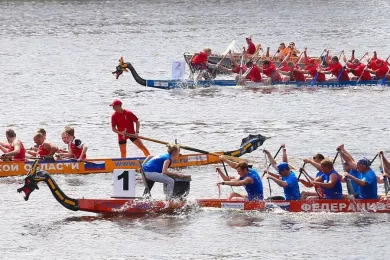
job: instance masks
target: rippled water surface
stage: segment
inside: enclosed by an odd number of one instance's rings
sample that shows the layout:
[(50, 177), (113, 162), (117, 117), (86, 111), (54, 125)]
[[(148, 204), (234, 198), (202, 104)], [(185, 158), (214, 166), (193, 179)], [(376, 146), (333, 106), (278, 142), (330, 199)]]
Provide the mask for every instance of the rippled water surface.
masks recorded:
[[(117, 157), (119, 153), (115, 136), (110, 129), (111, 101), (118, 98), (142, 120), (141, 135), (168, 141), (175, 141), (206, 150), (230, 150), (238, 147), (242, 138), (252, 132), (272, 136), (264, 145), (274, 153), (281, 143), (286, 143), (291, 161), (299, 167), (302, 158), (318, 152), (334, 157), (336, 145), (344, 143), (354, 156), (373, 157), (378, 150), (390, 151), (388, 101), (389, 91), (380, 87), (344, 89), (245, 88), (240, 87), (195, 89), (181, 89), (170, 91), (147, 89), (136, 84), (129, 73), (116, 80), (111, 75), (120, 56), (131, 62), (144, 78), (170, 78), (171, 61), (181, 59), (184, 52), (194, 52), (210, 46), (215, 52), (222, 52), (234, 38), (242, 45), (246, 35), (253, 35), (255, 41), (274, 49), (281, 42), (295, 41), (299, 49), (307, 45), (311, 54), (318, 55), (324, 47), (335, 53), (356, 49), (358, 55), (376, 50), (383, 59), (389, 55), (389, 1), (300, 1), (56, 1), (43, 1), (0, 1), (0, 94), (1, 100), (0, 133), (11, 126), (28, 146), (32, 145), (32, 135), (39, 126), (48, 130), (48, 138), (61, 146), (60, 131), (67, 124), (75, 125), (77, 137), (89, 143), (89, 157)], [(62, 208), (43, 184), (26, 203), (16, 192), (22, 182), (22, 177), (0, 179), (0, 225), (2, 230), (0, 238), (0, 259), (239, 259), (387, 259), (389, 254), (388, 239), (390, 219), (389, 214), (306, 214), (243, 212), (198, 209), (176, 215), (104, 218), (91, 213), (73, 212)], [(70, 197), (104, 198), (112, 195), (111, 174), (82, 176), (54, 176), (60, 186)], [(214, 166), (184, 169), (193, 176), (190, 198), (218, 197)], [(264, 166), (264, 158), (259, 150), (247, 156), (260, 171)], [(154, 154), (165, 151), (162, 145), (147, 143)], [(141, 155), (140, 151), (129, 145), (129, 155)], [(161, 186), (154, 188), (155, 197), (162, 197)], [(281, 189), (273, 184), (273, 195), (282, 194)], [(231, 190), (223, 186), (222, 192), (225, 197)]]

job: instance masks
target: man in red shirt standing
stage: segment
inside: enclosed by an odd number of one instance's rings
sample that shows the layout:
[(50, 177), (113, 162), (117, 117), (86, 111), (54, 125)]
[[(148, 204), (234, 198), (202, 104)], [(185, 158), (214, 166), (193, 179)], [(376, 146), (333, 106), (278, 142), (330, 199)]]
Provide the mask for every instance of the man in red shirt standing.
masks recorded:
[(255, 54), (256, 50), (256, 46), (255, 45), (252, 41), (252, 37), (250, 36), (246, 38), (246, 41), (248, 45), (247, 49), (247, 53), (248, 55), (252, 55)]
[[(331, 81), (350, 81), (350, 79), (347, 71), (343, 69), (343, 67), (339, 61), (338, 57), (337, 56), (333, 56), (331, 59), (330, 65), (328, 67), (321, 70), (320, 68), (318, 71), (319, 73), (332, 74), (334, 77), (328, 80)], [(341, 72), (341, 76), (340, 74)]]
[[(126, 136), (126, 133), (136, 135), (138, 135), (140, 127), (140, 123), (135, 115), (130, 111), (122, 108), (122, 102), (119, 100), (115, 100), (111, 105), (115, 111), (111, 117), (111, 121), (112, 131), (118, 134), (118, 140), (121, 154), (121, 158), (126, 158), (127, 153), (126, 148), (127, 139), (129, 139), (143, 152), (146, 157), (150, 155), (148, 150), (139, 138), (137, 138)], [(134, 123), (136, 127), (134, 130)]]

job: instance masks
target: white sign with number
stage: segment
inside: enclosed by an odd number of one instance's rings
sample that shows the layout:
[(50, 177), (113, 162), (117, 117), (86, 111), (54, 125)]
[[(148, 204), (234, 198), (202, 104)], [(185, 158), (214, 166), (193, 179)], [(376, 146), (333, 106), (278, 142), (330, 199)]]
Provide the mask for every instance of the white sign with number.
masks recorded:
[(114, 192), (113, 197), (121, 197), (125, 198), (130, 197), (135, 197), (135, 171), (133, 170), (119, 169), (114, 169), (113, 173)]
[(185, 70), (185, 62), (183, 61), (174, 61), (172, 64), (172, 79), (180, 79), (184, 76)]

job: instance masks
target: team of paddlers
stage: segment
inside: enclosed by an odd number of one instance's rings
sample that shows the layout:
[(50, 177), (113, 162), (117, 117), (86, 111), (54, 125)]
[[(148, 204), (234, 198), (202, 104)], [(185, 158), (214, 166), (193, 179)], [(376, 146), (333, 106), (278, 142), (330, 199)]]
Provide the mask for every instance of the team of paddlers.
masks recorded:
[[(384, 183), (386, 194), (389, 190), (390, 164), (381, 151), (379, 155), (383, 175), (377, 176), (371, 168), (372, 161), (362, 158), (356, 161), (341, 144), (337, 149), (342, 161), (344, 173), (340, 174), (336, 172), (333, 166), (335, 162), (325, 158), (322, 154), (317, 154), (311, 159), (305, 159), (304, 163), (312, 164), (318, 171), (314, 179), (305, 171), (304, 166), (300, 169), (300, 175), (296, 176), (288, 162), (285, 146), (283, 144), (283, 159), (279, 165), (268, 151), (264, 151), (270, 163), (279, 173), (273, 173), (266, 169), (264, 173), (264, 177), (275, 182), (284, 189), (284, 200), (293, 200), (317, 198), (334, 199), (341, 199), (345, 197), (342, 187), (343, 181), (348, 184), (348, 196), (364, 199), (378, 199), (377, 187), (378, 183)], [(144, 154), (146, 158), (143, 164), (143, 171), (148, 180), (167, 184), (166, 194), (169, 199), (172, 195), (175, 177), (182, 178), (184, 174), (169, 170), (172, 163), (180, 154), (180, 145), (168, 145), (168, 152), (152, 157), (138, 136), (140, 125), (138, 118), (130, 111), (122, 108), (121, 100), (115, 100), (111, 105), (115, 111), (111, 117), (112, 131), (118, 134), (118, 141), (122, 158), (126, 158), (126, 143), (129, 138)], [(43, 158), (41, 159), (52, 158), (56, 153), (59, 157), (81, 161), (86, 160), (87, 145), (75, 137), (74, 127), (66, 126), (61, 134), (63, 142), (68, 145), (68, 150), (62, 150), (46, 140), (46, 133), (45, 129), (39, 129), (33, 138), (36, 146), (26, 149), (21, 141), (17, 139), (15, 131), (11, 129), (6, 130), (7, 143), (0, 142), (0, 148), (3, 153), (0, 159), (5, 160), (25, 161), (28, 154), (32, 159)], [(264, 200), (263, 187), (261, 177), (255, 169), (249, 167), (245, 161), (232, 161), (231, 157), (221, 156), (220, 159), (236, 169), (239, 176), (235, 178), (229, 177), (217, 167), (217, 171), (223, 180), (217, 185), (244, 186), (248, 195), (232, 193), (228, 199), (233, 200), (241, 199), (250, 200)], [(316, 192), (300, 192), (299, 182), (308, 187), (315, 187)], [(301, 173), (307, 179), (300, 178)]]
[[(195, 69), (199, 71), (198, 79), (205, 78), (210, 78), (210, 74), (214, 74), (217, 68), (227, 73), (237, 74), (236, 78), (237, 82), (251, 81), (254, 82), (270, 82), (274, 83), (290, 81), (300, 82), (349, 81), (390, 80), (389, 57), (385, 60), (378, 57), (375, 50), (371, 59), (366, 52), (360, 59), (355, 57), (354, 49), (351, 56), (348, 60), (343, 50), (339, 56), (331, 56), (330, 51), (325, 49), (318, 58), (308, 57), (306, 48), (301, 52), (296, 48), (294, 42), (290, 42), (287, 48), (284, 43), (281, 43), (274, 55), (270, 57), (270, 47), (265, 54), (260, 43), (256, 46), (252, 41), (252, 37), (246, 38), (248, 46), (240, 55), (241, 59), (240, 65), (234, 55), (230, 50), (216, 65), (209, 63), (208, 58), (212, 53), (210, 48), (206, 48), (200, 53), (193, 55), (190, 61), (191, 66)], [(230, 57), (231, 68), (225, 67), (221, 63), (228, 54)], [(262, 66), (257, 65), (258, 59), (262, 61)], [(278, 66), (274, 65), (274, 61), (279, 62)], [(326, 74), (331, 74), (330, 78), (326, 78)], [(362, 60), (366, 58), (366, 65)], [(340, 64), (342, 58), (344, 65)], [(303, 64), (303, 67), (298, 65)]]

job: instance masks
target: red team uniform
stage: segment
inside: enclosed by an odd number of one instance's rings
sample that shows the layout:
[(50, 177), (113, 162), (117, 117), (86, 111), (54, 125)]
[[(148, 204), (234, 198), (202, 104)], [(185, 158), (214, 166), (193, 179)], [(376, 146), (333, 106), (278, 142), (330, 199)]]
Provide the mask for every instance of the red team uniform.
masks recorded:
[[(20, 141), (19, 140), (20, 144), (20, 153), (17, 155), (13, 156), (13, 160), (24, 161), (26, 159), (25, 155), (26, 151), (22, 142)], [(11, 144), (9, 151), (10, 152), (14, 151), (14, 148)]]
[(276, 66), (271, 62), (270, 62), (268, 67), (266, 68), (263, 67), (263, 73), (267, 76), (271, 78), (272, 82), (281, 82), (282, 80), (281, 76), (280, 75), (276, 70)]
[(257, 65), (253, 65), (252, 68), (249, 73), (246, 77), (246, 78), (251, 80), (253, 82), (261, 82), (262, 80), (262, 79), (261, 75), (260, 70)]
[(347, 71), (343, 69), (343, 67), (340, 62), (339, 62), (335, 64), (331, 64), (326, 68), (322, 70), (326, 71), (330, 71), (334, 77), (335, 76), (337, 78), (339, 77), (340, 73), (342, 73), (339, 79), (339, 81), (348, 81), (350, 80)]
[(253, 53), (254, 55), (256, 51), (256, 47), (254, 43), (252, 42), (248, 44), (247, 54), (253, 55)]
[[(308, 71), (310, 76), (314, 79), (316, 77), (317, 73), (318, 64), (315, 64), (315, 60), (311, 59), (306, 62), (306, 68), (305, 66), (304, 70)], [(318, 73), (317, 80), (317, 82), (322, 82), (326, 80), (326, 77), (324, 73)]]
[[(74, 137), (71, 143), (68, 144), (68, 150), (72, 152), (73, 158), (77, 159), (80, 158), (83, 148), (83, 144), (81, 140), (77, 139)], [(84, 160), (86, 159), (86, 154), (83, 154), (85, 155), (81, 158)]]
[[(122, 113), (114, 112), (111, 118), (111, 123), (112, 127), (116, 127), (118, 130), (122, 132), (126, 129), (126, 133), (133, 134), (135, 134), (134, 125), (134, 123), (138, 121), (138, 119), (131, 111), (124, 109)], [(118, 140), (120, 144), (125, 143), (128, 138), (132, 141), (133, 141), (137, 138), (132, 138), (118, 134)]]

